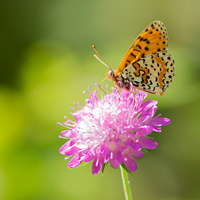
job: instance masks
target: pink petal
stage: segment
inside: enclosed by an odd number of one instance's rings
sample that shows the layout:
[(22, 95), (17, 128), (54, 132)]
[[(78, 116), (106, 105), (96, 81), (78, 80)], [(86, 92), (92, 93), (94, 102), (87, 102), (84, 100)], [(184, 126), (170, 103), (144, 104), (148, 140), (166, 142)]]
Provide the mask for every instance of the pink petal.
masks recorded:
[(158, 127), (153, 125), (148, 125), (153, 128), (153, 131), (158, 132), (162, 132), (162, 129)]
[(77, 155), (73, 157), (71, 161), (68, 163), (68, 167), (70, 168), (74, 168), (81, 164), (83, 160), (81, 159), (80, 158), (78, 154)]
[(73, 146), (65, 150), (65, 154), (68, 155), (72, 155), (77, 154), (80, 150), (81, 149), (75, 146)]
[(142, 158), (143, 156), (143, 152), (139, 151), (135, 151), (132, 149), (130, 153), (132, 153), (130, 154), (136, 158)]
[(141, 108), (145, 110), (146, 110), (150, 107), (152, 106), (149, 98), (148, 100), (141, 105)]
[(167, 118), (164, 118), (159, 117), (152, 119), (150, 122), (150, 124), (157, 126), (163, 126), (167, 125), (171, 123), (171, 120)]
[(104, 157), (108, 156), (110, 153), (110, 149), (107, 147), (106, 147), (103, 149), (102, 149), (101, 153), (102, 151), (101, 155)]
[(103, 160), (101, 156), (98, 156), (101, 158), (98, 158), (96, 157), (93, 162), (92, 169), (92, 174), (97, 175), (95, 174), (99, 173), (103, 165)]
[(148, 99), (146, 103), (145, 101), (141, 106), (141, 107), (143, 110), (147, 110), (154, 106), (159, 102), (155, 101), (150, 101), (150, 99)]
[(137, 163), (136, 162), (131, 155), (126, 154), (123, 159), (124, 161), (124, 163), (128, 170), (133, 171), (133, 172), (137, 170)]
[(153, 117), (157, 110), (157, 106), (153, 105), (148, 111), (148, 112), (151, 116), (151, 119)]
[(104, 156), (103, 163), (107, 163), (108, 162), (110, 158), (109, 155), (105, 157)]
[(152, 126), (146, 126), (141, 128), (136, 132), (138, 132), (138, 136), (143, 137), (150, 134), (153, 130)]
[(141, 146), (139, 142), (135, 142), (133, 140), (131, 145), (132, 147), (135, 151), (140, 151), (141, 150)]
[(74, 135), (72, 131), (73, 130), (64, 130), (66, 131), (62, 131), (61, 134), (66, 137), (73, 137)]
[(118, 168), (119, 164), (115, 158), (111, 159), (110, 160), (111, 167), (115, 168), (116, 170)]
[(88, 151), (89, 152), (85, 153), (84, 152), (83, 161), (88, 162), (89, 162), (95, 158), (95, 155)]
[(138, 118), (138, 124), (143, 124), (144, 123), (151, 118), (151, 115), (149, 114), (145, 114), (147, 115), (142, 115), (142, 116)]
[[(68, 150), (69, 149), (76, 143), (72, 140), (70, 140), (66, 142), (60, 149), (60, 154), (65, 154), (66, 150), (67, 152)], [(70, 153), (69, 155), (71, 155)]]
[(120, 164), (122, 164), (123, 160), (123, 158), (121, 152), (118, 152), (116, 158), (117, 162)]
[(158, 143), (152, 140), (146, 138), (142, 138), (140, 141), (141, 146), (144, 148), (149, 149), (153, 149), (157, 147)]

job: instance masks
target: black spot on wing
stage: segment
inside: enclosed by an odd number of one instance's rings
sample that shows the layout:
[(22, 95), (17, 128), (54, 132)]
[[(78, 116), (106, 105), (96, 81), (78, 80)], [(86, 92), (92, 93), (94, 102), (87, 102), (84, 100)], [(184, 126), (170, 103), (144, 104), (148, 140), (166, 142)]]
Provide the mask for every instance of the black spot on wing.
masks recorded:
[(145, 59), (142, 59), (143, 63), (145, 63)]
[(135, 58), (137, 57), (131, 52), (130, 55), (131, 55)]
[(132, 49), (135, 51), (141, 52), (139, 51), (141, 50), (136, 49)]
[(139, 47), (137, 48), (142, 49), (140, 45), (136, 45), (136, 47)]

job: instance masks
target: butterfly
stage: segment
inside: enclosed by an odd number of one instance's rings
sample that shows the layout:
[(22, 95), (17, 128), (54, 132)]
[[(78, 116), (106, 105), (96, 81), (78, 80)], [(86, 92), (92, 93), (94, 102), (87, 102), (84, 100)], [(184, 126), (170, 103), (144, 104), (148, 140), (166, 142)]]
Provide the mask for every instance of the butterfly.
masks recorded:
[(113, 71), (110, 67), (106, 74), (107, 78), (114, 81), (116, 87), (123, 88), (127, 90), (131, 90), (131, 87), (139, 89), (149, 93), (156, 94), (162, 96), (169, 86), (173, 80), (175, 73), (175, 62), (172, 56), (167, 52), (168, 48), (168, 36), (167, 31), (163, 23), (159, 21), (154, 21), (147, 26), (136, 39), (128, 50), (120, 64), (117, 70)]

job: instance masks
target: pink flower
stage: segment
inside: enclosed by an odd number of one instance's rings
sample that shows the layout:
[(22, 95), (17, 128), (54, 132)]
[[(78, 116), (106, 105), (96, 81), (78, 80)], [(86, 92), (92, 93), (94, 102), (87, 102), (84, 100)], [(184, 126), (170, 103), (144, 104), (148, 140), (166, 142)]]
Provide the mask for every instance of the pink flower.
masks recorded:
[(161, 118), (160, 115), (154, 117), (157, 107), (157, 101), (150, 101), (149, 99), (143, 103), (143, 101), (148, 94), (140, 91), (136, 93), (124, 90), (120, 93), (118, 89), (114, 89), (109, 95), (108, 93), (100, 100), (97, 96), (97, 91), (92, 92), (90, 91), (89, 99), (86, 99), (86, 104), (84, 107), (78, 103), (74, 105), (78, 106), (78, 110), (72, 108), (75, 112), (70, 114), (74, 115), (75, 121), (72, 121), (66, 117), (66, 121), (62, 125), (68, 128), (68, 129), (62, 132), (62, 138), (69, 139), (60, 149), (60, 153), (67, 155), (66, 159), (73, 157), (67, 167), (74, 168), (85, 162), (89, 162), (93, 160), (92, 171), (93, 175), (99, 173), (105, 163), (109, 162), (113, 168), (118, 168), (119, 165), (125, 166), (128, 170), (133, 172), (137, 170), (137, 164), (134, 158), (141, 158), (143, 155), (142, 149), (152, 149), (156, 148), (158, 144), (154, 140), (148, 139), (148, 135), (154, 131), (161, 132), (160, 126), (168, 125), (171, 121), (166, 118)]

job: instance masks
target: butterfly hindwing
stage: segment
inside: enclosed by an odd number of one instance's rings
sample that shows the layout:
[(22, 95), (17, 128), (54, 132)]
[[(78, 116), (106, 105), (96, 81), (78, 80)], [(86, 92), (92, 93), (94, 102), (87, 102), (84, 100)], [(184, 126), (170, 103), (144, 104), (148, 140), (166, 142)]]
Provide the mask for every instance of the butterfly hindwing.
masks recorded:
[(137, 38), (133, 43), (126, 54), (125, 55), (116, 73), (117, 74), (121, 73), (124, 68), (130, 64), (140, 59), (141, 58), (153, 53), (161, 51), (163, 52), (167, 52), (168, 44), (168, 38), (167, 31), (165, 27), (162, 22), (158, 21), (154, 21), (149, 25), (146, 28)]
[(163, 95), (162, 94), (164, 93), (171, 83), (175, 74), (174, 64), (175, 64), (174, 60), (172, 56), (166, 52), (158, 52), (151, 54), (139, 59), (126, 67), (124, 69), (121, 74), (122, 77), (132, 83), (133, 86), (138, 88), (139, 89), (150, 93)]

